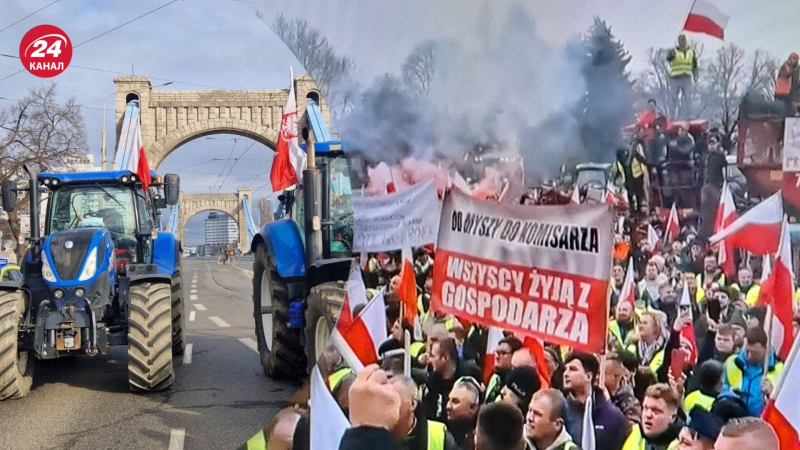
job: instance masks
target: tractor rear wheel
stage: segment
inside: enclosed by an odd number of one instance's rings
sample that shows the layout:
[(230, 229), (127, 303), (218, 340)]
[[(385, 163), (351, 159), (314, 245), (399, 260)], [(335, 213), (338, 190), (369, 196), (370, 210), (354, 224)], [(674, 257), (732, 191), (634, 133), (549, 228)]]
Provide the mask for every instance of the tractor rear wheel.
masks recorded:
[(185, 321), (184, 317), (185, 311), (183, 294), (182, 289), (182, 269), (179, 267), (172, 279), (171, 288), (171, 299), (172, 303), (171, 307), (172, 315), (172, 350), (173, 356), (178, 356), (183, 355), (186, 346), (185, 325)]
[(329, 341), (344, 300), (346, 289), (346, 283), (342, 281), (335, 281), (321, 284), (312, 288), (306, 300), (308, 306), (305, 313), (306, 331), (306, 353), (309, 374), (324, 351)]
[(144, 282), (130, 286), (130, 299), (128, 325), (128, 368), (130, 389), (134, 391), (158, 391), (170, 388), (174, 380), (172, 340), (171, 287), (168, 282)]
[(253, 269), (253, 298), (256, 340), (262, 365), (266, 374), (271, 378), (286, 379), (306, 378), (306, 360), (299, 332), (291, 330), (288, 325), (290, 300), (287, 286), (279, 276), (275, 267), (269, 259), (265, 244), (261, 243), (257, 247)]
[(20, 352), (18, 348), (18, 331), (20, 323), (24, 320), (25, 308), (25, 303), (22, 291), (0, 291), (0, 400), (18, 399), (23, 397), (29, 393), (32, 385), (34, 364), (34, 357), (31, 351)]

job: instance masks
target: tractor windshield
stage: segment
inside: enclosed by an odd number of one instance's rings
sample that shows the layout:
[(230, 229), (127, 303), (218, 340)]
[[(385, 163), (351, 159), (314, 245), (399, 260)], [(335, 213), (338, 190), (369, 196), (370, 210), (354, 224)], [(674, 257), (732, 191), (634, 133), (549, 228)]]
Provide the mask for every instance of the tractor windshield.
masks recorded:
[(52, 197), (49, 218), (49, 234), (71, 228), (94, 227), (106, 227), (110, 232), (116, 248), (136, 247), (136, 232), (137, 218), (135, 213), (133, 193), (129, 188), (118, 186), (83, 185), (81, 186), (65, 186), (55, 191)]

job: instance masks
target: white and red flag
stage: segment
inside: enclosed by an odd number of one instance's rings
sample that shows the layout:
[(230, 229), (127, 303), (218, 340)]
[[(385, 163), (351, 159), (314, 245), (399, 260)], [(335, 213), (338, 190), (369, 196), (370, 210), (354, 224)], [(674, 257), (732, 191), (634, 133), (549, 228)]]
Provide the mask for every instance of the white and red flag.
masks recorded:
[(494, 371), (495, 363), (495, 355), (494, 353), (499, 345), (500, 341), (505, 337), (502, 329), (491, 325), (488, 330), (486, 351), (484, 357), (483, 384), (488, 386), (488, 384)]
[(607, 203), (616, 206), (617, 202), (617, 199), (615, 191), (614, 186), (609, 182), (606, 187), (605, 195), (604, 198), (603, 203)]
[(115, 163), (115, 170), (126, 170), (135, 174), (142, 183), (143, 191), (147, 190), (152, 180), (148, 163), (141, 135), (140, 116), (138, 107), (138, 103), (135, 102), (127, 106), (123, 123), (123, 134), (120, 139), (119, 146), (117, 153), (122, 155), (121, 159)]
[[(378, 361), (378, 349), (381, 343), (385, 341), (387, 336), (384, 295), (382, 291), (367, 303), (365, 289), (357, 264), (353, 261), (354, 271), (351, 267), (351, 274), (347, 284), (346, 293), (339, 317), (331, 336), (331, 340), (336, 348), (353, 370), (360, 371), (363, 367)], [(355, 311), (358, 305), (366, 304), (359, 312)]]
[(652, 224), (648, 224), (647, 243), (651, 249), (651, 252), (654, 254), (660, 251), (662, 247), (662, 242), (655, 229)]
[(573, 204), (579, 204), (581, 203), (580, 198), (580, 194), (579, 189), (576, 184), (573, 190), (570, 203)]
[(772, 310), (772, 320), (770, 334), (771, 338), (770, 342), (771, 346), (776, 352), (778, 357), (785, 360), (788, 355), (792, 345), (793, 321), (793, 307), (794, 287), (791, 245), (787, 223), (784, 220), (780, 247), (769, 277), (761, 285), (757, 304), (770, 306)]
[[(714, 228), (714, 233), (718, 233), (724, 228), (732, 224), (738, 217), (730, 186), (725, 182), (721, 191), (720, 200), (716, 216)], [(733, 246), (729, 240), (720, 241), (718, 261), (724, 273), (728, 276), (732, 276), (735, 269), (733, 254)]]
[(701, 33), (706, 34), (724, 40), (724, 31), (730, 18), (718, 8), (710, 2), (706, 0), (695, 0), (689, 13), (683, 28), (686, 31)]
[(349, 421), (326, 385), (318, 365), (315, 365), (311, 375), (310, 396), (310, 450), (323, 450), (331, 448), (331, 442), (340, 443), (345, 431), (352, 426)]
[(402, 258), (401, 281), (398, 289), (401, 302), (404, 306), (404, 317), (412, 327), (418, 316), (417, 297), (416, 283), (415, 274), (413, 266), (413, 256), (410, 248), (407, 247), (402, 250)]
[(626, 302), (630, 303), (632, 307), (635, 303), (635, 299), (636, 291), (635, 293), (636, 286), (634, 274), (634, 268), (633, 259), (632, 256), (629, 260), (629, 264), (626, 273), (625, 279), (621, 288), (620, 295), (618, 303)]
[(780, 449), (800, 449), (800, 409), (797, 401), (800, 396), (800, 383), (795, 382), (800, 378), (800, 367), (796, 360), (797, 353), (800, 348), (800, 340), (795, 340), (779, 381), (765, 407), (762, 416), (773, 428), (778, 436)]
[(691, 298), (688, 285), (689, 284), (684, 282), (682, 296), (679, 305), (682, 311), (688, 309), (688, 314), (691, 320), (688, 326), (684, 327), (681, 331), (681, 339), (687, 340), (690, 344), (692, 350), (687, 361), (691, 362), (692, 366), (697, 363), (698, 355), (698, 350), (695, 333), (693, 312)]
[(783, 217), (783, 201), (780, 191), (760, 203), (736, 219), (732, 223), (710, 237), (709, 243), (713, 245), (724, 240), (731, 248), (736, 247), (745, 249), (754, 254), (763, 255), (777, 252), (779, 246)]
[(296, 104), (293, 74), (290, 67), (291, 78), (289, 94), (282, 118), (275, 155), (273, 161), (270, 174), (270, 182), (274, 192), (290, 189), (302, 182), (302, 172), (306, 165), (306, 154), (298, 145), (298, 118)]
[(668, 235), (670, 242), (674, 242), (678, 240), (680, 232), (680, 224), (677, 210), (675, 202), (673, 204), (666, 224), (665, 239)]

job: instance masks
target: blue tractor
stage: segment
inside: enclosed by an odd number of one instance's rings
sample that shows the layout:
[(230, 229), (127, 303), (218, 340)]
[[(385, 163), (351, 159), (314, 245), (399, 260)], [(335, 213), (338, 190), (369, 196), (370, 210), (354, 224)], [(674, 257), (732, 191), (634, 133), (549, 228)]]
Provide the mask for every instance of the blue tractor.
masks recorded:
[[(30, 182), (23, 189), (13, 180), (2, 184), (2, 208), (9, 213), (16, 207), (18, 193), (25, 192), (30, 202), (31, 228), (28, 250), (22, 259), (23, 281), (0, 283), (0, 400), (24, 397), (31, 389), (35, 359), (44, 360), (66, 356), (107, 354), (114, 345), (127, 345), (129, 387), (134, 391), (157, 391), (170, 388), (174, 381), (173, 356), (183, 353), (185, 345), (181, 272), (181, 245), (171, 233), (159, 232), (159, 209), (179, 202), (179, 177), (171, 173), (162, 178), (151, 172), (152, 183), (144, 191), (139, 176), (129, 171), (111, 171), (76, 173), (37, 173), (25, 166)], [(39, 224), (40, 196), (48, 193), (44, 236), (40, 236)]]
[[(307, 129), (303, 130), (309, 166), (303, 173), (303, 185), (279, 195), (280, 207), (277, 219), (264, 225), (252, 241), (251, 249), (254, 254), (253, 296), (256, 338), (263, 368), (269, 377), (301, 380), (310, 371), (325, 348), (342, 306), (352, 256), (353, 216), (351, 186), (360, 186), (361, 160), (346, 143), (330, 140), (321, 120), (312, 120), (321, 116), (313, 103), (308, 110), (314, 135)], [(312, 136), (324, 136), (324, 140), (314, 145)]]

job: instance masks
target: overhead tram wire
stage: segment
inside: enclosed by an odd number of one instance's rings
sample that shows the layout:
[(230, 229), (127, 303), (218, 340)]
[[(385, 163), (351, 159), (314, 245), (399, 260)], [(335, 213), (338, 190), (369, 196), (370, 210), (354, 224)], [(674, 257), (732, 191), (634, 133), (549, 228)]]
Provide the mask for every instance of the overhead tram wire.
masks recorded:
[(226, 180), (227, 180), (233, 169), (238, 162), (241, 157), (243, 157), (256, 142), (254, 139), (253, 141), (245, 150), (239, 158), (235, 158), (234, 163), (232, 164), (230, 169), (229, 169), (227, 174), (223, 180), (218, 190), (219, 193), (219, 191)]
[(6, 30), (23, 21), (32, 16), (43, 10), (56, 3), (60, 1), (61, 0), (54, 0), (54, 1), (35, 11), (5, 27), (1, 29), (0, 28), (0, 33), (1, 33)]
[[(227, 166), (228, 162), (229, 162), (235, 148), (238, 143), (238, 136), (235, 140), (234, 138), (234, 143), (223, 167), (220, 171), (218, 175), (218, 180), (213, 183), (209, 188), (210, 192), (216, 185), (218, 181), (222, 178), (222, 174), (225, 169)], [(221, 185), (220, 188), (221, 190)], [(219, 193), (219, 188), (218, 191)]]

